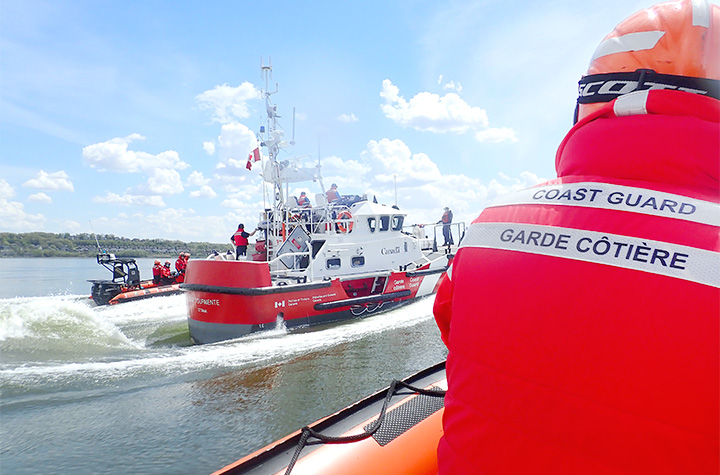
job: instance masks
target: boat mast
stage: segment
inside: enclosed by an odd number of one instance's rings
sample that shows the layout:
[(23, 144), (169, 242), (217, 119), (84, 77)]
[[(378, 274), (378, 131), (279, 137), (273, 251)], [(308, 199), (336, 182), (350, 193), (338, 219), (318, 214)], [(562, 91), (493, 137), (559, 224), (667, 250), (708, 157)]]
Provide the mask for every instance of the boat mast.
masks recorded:
[[(283, 224), (286, 219), (286, 196), (287, 192), (283, 190), (281, 176), (281, 165), (278, 159), (281, 149), (287, 146), (287, 142), (282, 140), (284, 135), (278, 123), (280, 116), (277, 112), (277, 106), (271, 101), (271, 96), (279, 91), (277, 82), (274, 91), (270, 91), (269, 84), (272, 77), (271, 57), (267, 66), (261, 58), (261, 72), (265, 81), (265, 87), (260, 94), (264, 97), (267, 116), (267, 131), (263, 126), (261, 129), (262, 145), (266, 146), (268, 158), (262, 173), (264, 182), (271, 184), (271, 196), (269, 201), (273, 203), (272, 214), (269, 224), (272, 229), (272, 241), (268, 235), (269, 251), (273, 250), (275, 246), (284, 240), (285, 236), (281, 233)], [(282, 236), (279, 241), (278, 236)]]

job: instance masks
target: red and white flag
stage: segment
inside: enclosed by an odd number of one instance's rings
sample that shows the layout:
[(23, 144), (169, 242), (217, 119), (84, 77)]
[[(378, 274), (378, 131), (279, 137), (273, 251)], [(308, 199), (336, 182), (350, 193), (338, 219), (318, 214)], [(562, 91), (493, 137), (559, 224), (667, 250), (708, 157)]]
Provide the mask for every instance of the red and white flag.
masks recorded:
[(246, 166), (247, 169), (250, 170), (252, 169), (252, 162), (255, 161), (255, 162), (260, 161), (261, 158), (260, 153), (259, 147), (257, 147), (249, 154), (248, 159)]

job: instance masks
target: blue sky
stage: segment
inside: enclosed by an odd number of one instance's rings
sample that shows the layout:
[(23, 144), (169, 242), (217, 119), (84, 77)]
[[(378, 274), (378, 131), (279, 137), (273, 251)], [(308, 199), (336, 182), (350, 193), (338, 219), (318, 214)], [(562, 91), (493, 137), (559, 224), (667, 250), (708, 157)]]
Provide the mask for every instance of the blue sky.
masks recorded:
[[(226, 242), (239, 221), (254, 226), (263, 207), (259, 167), (246, 171), (245, 164), (265, 115), (259, 92), (262, 87), (261, 58), (272, 60), (274, 96), (286, 134), (291, 136), (293, 108), (296, 117), (294, 154), (313, 164), (320, 157), (325, 185), (336, 182), (342, 194), (370, 193), (409, 212), (408, 223), (437, 222), (444, 206), (452, 207), (456, 220), (470, 221), (496, 196), (555, 177), (554, 152), (572, 123), (577, 84), (600, 40), (626, 17), (653, 4), (648, 0), (526, 1), (408, 1), (320, 2), (3, 0), (0, 4), (0, 231), (95, 232), (130, 237)], [(295, 189), (313, 196), (323, 190), (311, 185)]]

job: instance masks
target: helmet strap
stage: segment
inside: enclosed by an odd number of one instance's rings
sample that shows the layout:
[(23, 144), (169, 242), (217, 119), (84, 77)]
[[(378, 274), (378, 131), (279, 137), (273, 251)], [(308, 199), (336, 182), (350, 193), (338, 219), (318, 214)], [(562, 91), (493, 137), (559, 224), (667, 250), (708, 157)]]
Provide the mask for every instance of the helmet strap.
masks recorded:
[(634, 72), (628, 73), (612, 73), (589, 75), (583, 77), (578, 84), (578, 95), (577, 104), (584, 104), (609, 102), (622, 95), (635, 91), (653, 89), (663, 89), (676, 90), (708, 96), (720, 100), (720, 81), (712, 79), (664, 74), (660, 74), (648, 69), (639, 69)]

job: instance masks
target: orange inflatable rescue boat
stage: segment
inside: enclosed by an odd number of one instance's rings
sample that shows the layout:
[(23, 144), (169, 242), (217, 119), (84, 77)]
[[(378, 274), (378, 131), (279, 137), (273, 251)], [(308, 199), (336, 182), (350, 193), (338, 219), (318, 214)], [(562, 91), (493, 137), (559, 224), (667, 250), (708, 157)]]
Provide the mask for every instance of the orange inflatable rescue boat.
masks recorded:
[(334, 414), (319, 420), (217, 471), (214, 475), (259, 474), (313, 475), (408, 474), (437, 474), (437, 445), (442, 433), (442, 418), (446, 385), (445, 362), (441, 362), (400, 381), (393, 381), (389, 387), (355, 403)]

